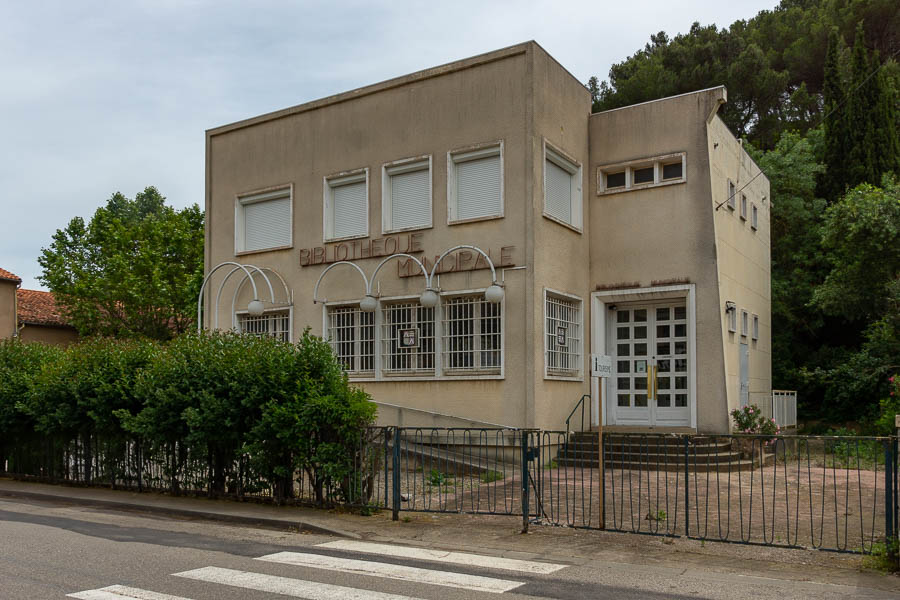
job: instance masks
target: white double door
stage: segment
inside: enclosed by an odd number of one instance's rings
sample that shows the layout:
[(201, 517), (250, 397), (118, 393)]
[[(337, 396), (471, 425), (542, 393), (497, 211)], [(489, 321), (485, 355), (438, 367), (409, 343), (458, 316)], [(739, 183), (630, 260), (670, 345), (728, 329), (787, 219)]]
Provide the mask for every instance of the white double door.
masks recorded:
[(614, 311), (610, 311), (610, 339), (607, 344), (612, 350), (615, 373), (610, 382), (610, 397), (615, 413), (615, 422), (619, 425), (650, 426), (690, 426), (690, 410), (691, 384), (689, 359), (690, 353), (688, 318), (686, 302), (682, 300), (664, 303), (650, 304), (621, 305)]

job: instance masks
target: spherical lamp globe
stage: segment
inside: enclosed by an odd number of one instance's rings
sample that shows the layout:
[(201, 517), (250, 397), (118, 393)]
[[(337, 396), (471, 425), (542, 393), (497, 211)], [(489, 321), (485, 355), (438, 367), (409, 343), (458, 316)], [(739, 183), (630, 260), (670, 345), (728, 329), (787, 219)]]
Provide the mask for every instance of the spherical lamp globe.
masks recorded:
[(249, 315), (256, 317), (263, 315), (264, 311), (264, 303), (257, 299), (254, 299), (249, 303), (247, 308)]
[(370, 313), (375, 311), (377, 307), (377, 299), (371, 295), (366, 294), (360, 301), (360, 309), (364, 312), (368, 312)]
[(489, 286), (485, 292), (485, 299), (489, 302), (495, 304), (501, 302), (504, 296), (504, 291), (502, 287), (495, 283)]
[(430, 308), (435, 306), (438, 304), (439, 298), (438, 294), (433, 290), (429, 288), (422, 293), (420, 297), (420, 303), (423, 307)]

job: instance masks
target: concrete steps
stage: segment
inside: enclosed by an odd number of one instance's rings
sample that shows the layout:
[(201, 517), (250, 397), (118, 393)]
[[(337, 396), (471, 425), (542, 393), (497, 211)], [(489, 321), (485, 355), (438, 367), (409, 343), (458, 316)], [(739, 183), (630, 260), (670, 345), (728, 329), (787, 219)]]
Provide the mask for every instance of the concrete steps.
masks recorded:
[[(605, 455), (605, 469), (640, 471), (684, 472), (685, 467), (685, 437), (647, 436), (631, 436), (608, 434), (604, 436)], [(689, 440), (688, 467), (691, 472), (732, 472), (750, 470), (761, 465), (768, 465), (774, 463), (774, 454), (764, 451), (760, 461), (759, 442), (752, 446), (748, 443), (743, 453), (732, 438), (719, 438), (707, 436), (691, 436)], [(567, 444), (560, 448), (557, 458), (557, 464), (562, 467), (579, 467), (596, 468), (599, 463), (599, 441), (596, 432), (571, 433)], [(756, 456), (754, 461), (747, 456), (752, 450)]]

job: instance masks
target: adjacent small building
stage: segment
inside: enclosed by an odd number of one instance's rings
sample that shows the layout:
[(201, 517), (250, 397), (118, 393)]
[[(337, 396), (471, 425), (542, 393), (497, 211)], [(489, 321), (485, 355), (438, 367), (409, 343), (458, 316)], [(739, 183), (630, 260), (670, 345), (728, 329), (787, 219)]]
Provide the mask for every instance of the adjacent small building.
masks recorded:
[(78, 340), (77, 330), (62, 316), (52, 293), (38, 290), (20, 289), (21, 278), (3, 269), (0, 269), (0, 339), (5, 338), (17, 337), (26, 342), (41, 342), (55, 344), (67, 344)]
[[(203, 324), (296, 340), (306, 327), (329, 340), (351, 379), (372, 393), (384, 422), (429, 423), (449, 416), (486, 424), (559, 429), (582, 395), (589, 394), (595, 420), (610, 428), (665, 431), (727, 432), (730, 409), (771, 396), (769, 183), (717, 114), (728, 93), (719, 87), (594, 114), (589, 91), (533, 41), (206, 131), (206, 267), (211, 273)], [(592, 355), (610, 356), (613, 370), (605, 379), (591, 377)]]

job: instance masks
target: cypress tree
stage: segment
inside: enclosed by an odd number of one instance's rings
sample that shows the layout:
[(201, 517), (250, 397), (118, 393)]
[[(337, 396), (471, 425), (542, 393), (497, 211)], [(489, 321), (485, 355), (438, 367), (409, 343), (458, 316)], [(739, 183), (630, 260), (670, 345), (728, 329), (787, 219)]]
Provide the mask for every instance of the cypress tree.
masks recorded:
[[(884, 174), (891, 173), (900, 176), (900, 134), (898, 130), (900, 123), (897, 118), (896, 101), (896, 91), (882, 69), (875, 77), (876, 103), (873, 114), (874, 126), (874, 139), (873, 144), (875, 149), (874, 168), (877, 179), (873, 184), (880, 185), (881, 178)], [(878, 62), (877, 54), (874, 61), (876, 67)]]
[(826, 116), (824, 122), (824, 162), (826, 167), (820, 176), (818, 195), (832, 201), (842, 194), (847, 184), (848, 153), (849, 145), (846, 115), (846, 106), (842, 106), (845, 99), (843, 79), (840, 64), (842, 41), (836, 29), (832, 29), (829, 35), (828, 45), (824, 65), (823, 97), (824, 102), (823, 111)]
[(879, 184), (880, 176), (875, 171), (875, 160), (878, 150), (875, 146), (876, 139), (874, 119), (877, 105), (877, 77), (867, 78), (874, 68), (865, 45), (863, 28), (861, 21), (858, 25), (852, 53), (851, 72), (851, 90), (846, 109), (849, 137), (848, 168), (846, 186), (850, 188), (864, 182)]

